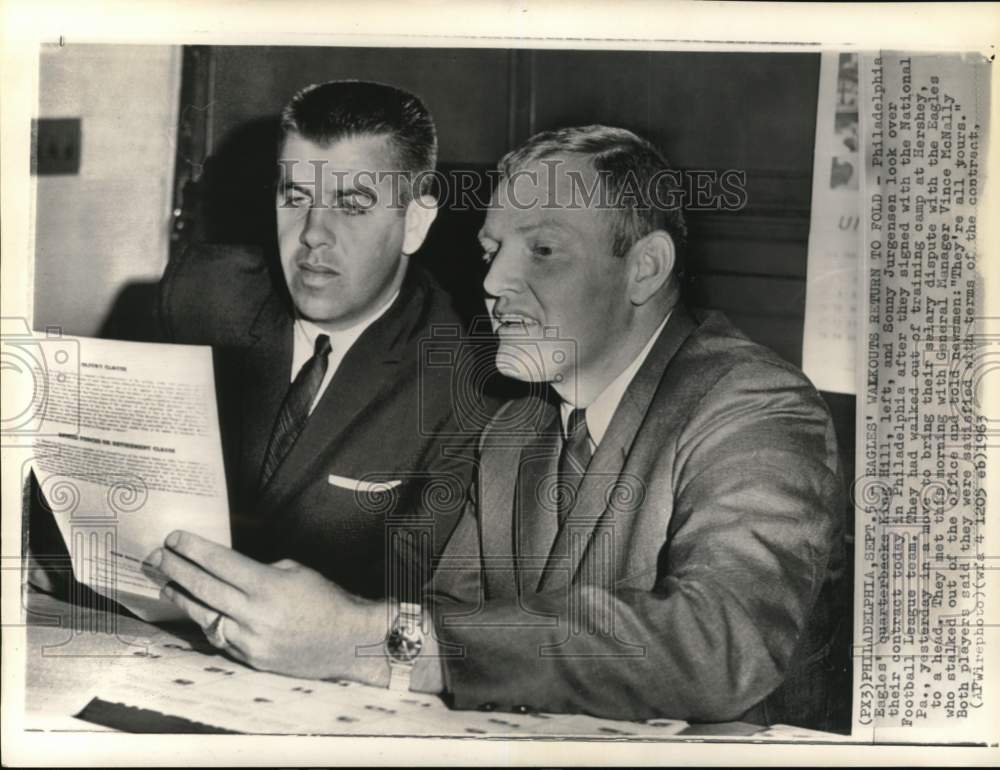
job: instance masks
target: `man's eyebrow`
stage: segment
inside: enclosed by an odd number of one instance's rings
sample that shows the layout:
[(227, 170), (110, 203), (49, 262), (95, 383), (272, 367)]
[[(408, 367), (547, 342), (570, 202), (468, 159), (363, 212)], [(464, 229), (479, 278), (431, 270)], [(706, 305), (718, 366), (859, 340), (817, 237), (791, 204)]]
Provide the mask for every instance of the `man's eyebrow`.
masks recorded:
[[(374, 191), (374, 187), (364, 186), (356, 186), (350, 185), (340, 189), (335, 193), (339, 197), (346, 197), (352, 195), (363, 195), (371, 197)], [(307, 193), (311, 195), (316, 188), (316, 183), (312, 182), (306, 183), (289, 180), (285, 180), (282, 184), (283, 188), (290, 189)], [(324, 189), (330, 189), (325, 184)]]
[(280, 189), (287, 191), (294, 191), (302, 193), (312, 197), (313, 191), (313, 185), (305, 185), (286, 180), (280, 185)]
[(555, 219), (543, 219), (535, 222), (521, 225), (519, 225), (514, 229), (520, 234), (546, 229), (553, 229), (565, 232), (569, 229), (567, 226)]
[[(539, 221), (526, 224), (519, 225), (514, 228), (518, 234), (525, 234), (540, 230), (551, 229), (558, 230), (564, 232), (571, 232), (571, 228), (564, 224), (554, 219), (544, 219)], [(477, 238), (480, 241), (487, 240), (495, 242), (499, 242), (500, 237), (493, 235), (485, 226), (478, 231)]]
[(373, 188), (349, 186), (339, 190), (335, 193), (338, 200), (353, 196), (362, 196), (369, 199), (375, 199)]

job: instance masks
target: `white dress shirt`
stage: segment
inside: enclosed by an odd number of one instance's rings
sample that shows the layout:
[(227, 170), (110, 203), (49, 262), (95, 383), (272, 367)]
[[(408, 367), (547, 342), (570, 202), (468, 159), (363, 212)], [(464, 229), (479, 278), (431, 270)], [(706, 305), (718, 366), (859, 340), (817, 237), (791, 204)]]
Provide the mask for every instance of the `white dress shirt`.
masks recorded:
[(294, 380), (303, 366), (314, 354), (316, 338), (321, 334), (329, 335), (332, 350), (329, 355), (327, 369), (318, 391), (310, 407), (310, 414), (316, 406), (348, 351), (366, 329), (386, 312), (400, 294), (398, 290), (378, 312), (357, 324), (348, 328), (332, 332), (323, 329), (314, 323), (298, 316), (294, 322), (293, 343), (293, 355), (290, 376), (290, 382)]
[[(669, 311), (666, 316), (633, 361), (585, 408), (585, 418), (589, 436), (591, 452), (595, 452), (607, 429), (619, 404), (632, 380), (642, 365), (670, 317)], [(561, 415), (564, 437), (567, 433), (569, 416), (576, 407), (565, 401), (561, 405)]]

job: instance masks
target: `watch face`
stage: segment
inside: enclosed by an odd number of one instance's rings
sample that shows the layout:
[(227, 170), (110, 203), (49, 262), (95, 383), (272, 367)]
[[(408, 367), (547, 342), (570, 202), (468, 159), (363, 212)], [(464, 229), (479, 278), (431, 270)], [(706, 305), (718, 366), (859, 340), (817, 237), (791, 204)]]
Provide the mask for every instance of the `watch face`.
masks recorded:
[(414, 661), (418, 656), (422, 648), (423, 640), (420, 631), (412, 627), (405, 626), (392, 629), (386, 641), (386, 650), (389, 657), (396, 662), (408, 663)]

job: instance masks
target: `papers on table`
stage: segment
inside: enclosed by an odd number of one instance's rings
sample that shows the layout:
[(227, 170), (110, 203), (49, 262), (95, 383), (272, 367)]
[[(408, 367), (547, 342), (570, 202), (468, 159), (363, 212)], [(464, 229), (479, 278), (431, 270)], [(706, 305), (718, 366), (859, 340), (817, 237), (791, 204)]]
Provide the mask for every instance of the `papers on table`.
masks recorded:
[(160, 642), (134, 653), (147, 664), (128, 666), (127, 675), (98, 689), (92, 694), (101, 701), (176, 717), (225, 730), (253, 734), (473, 736), (502, 735), (508, 737), (582, 735), (605, 737), (674, 736), (688, 726), (684, 721), (658, 720), (648, 724), (600, 719), (582, 715), (513, 714), (504, 712), (450, 711), (437, 696), (385, 690), (347, 681), (320, 681), (302, 680), (252, 670), (219, 654), (204, 654), (186, 643)]

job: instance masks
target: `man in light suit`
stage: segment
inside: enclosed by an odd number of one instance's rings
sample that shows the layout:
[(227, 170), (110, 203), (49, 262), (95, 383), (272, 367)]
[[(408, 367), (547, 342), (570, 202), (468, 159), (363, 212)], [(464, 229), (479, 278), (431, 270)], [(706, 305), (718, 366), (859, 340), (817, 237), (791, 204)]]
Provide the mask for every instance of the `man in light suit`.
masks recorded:
[[(832, 422), (819, 394), (802, 373), (736, 330), (718, 312), (695, 316), (680, 303), (677, 269), (686, 231), (664, 159), (648, 142), (623, 129), (591, 126), (542, 133), (500, 161), (501, 179), (480, 236), (489, 270), (484, 284), (500, 339), (496, 363), (509, 375), (550, 384), (501, 408), (481, 437), (478, 478), (421, 606), (361, 602), (335, 586), (327, 588), (346, 625), (325, 638), (325, 674), (391, 685), (397, 677), (414, 689), (446, 693), (457, 708), (586, 713), (620, 719), (672, 718), (699, 721), (791, 722), (819, 728), (830, 727), (829, 660), (838, 618), (835, 608), (843, 574), (844, 498)], [(179, 532), (170, 547), (169, 561), (210, 558), (211, 545)], [(354, 654), (385, 634), (386, 660)], [(237, 576), (242, 566), (233, 560), (220, 570)], [(239, 597), (233, 597), (232, 614), (245, 612)]]

